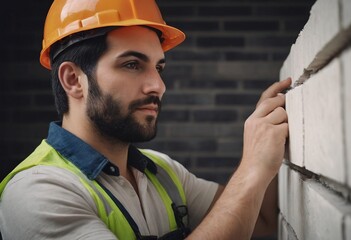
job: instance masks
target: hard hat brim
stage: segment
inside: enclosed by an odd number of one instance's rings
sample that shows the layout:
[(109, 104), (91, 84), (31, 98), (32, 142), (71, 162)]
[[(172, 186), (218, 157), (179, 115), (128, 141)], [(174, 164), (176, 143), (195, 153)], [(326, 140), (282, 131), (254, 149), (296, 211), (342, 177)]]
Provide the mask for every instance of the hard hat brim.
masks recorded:
[(146, 26), (151, 27), (157, 29), (161, 31), (163, 40), (161, 44), (163, 51), (165, 52), (175, 47), (181, 43), (185, 40), (185, 34), (180, 30), (174, 27), (165, 24), (161, 24), (140, 19), (131, 19), (123, 21), (115, 22), (104, 25), (99, 25), (95, 27), (90, 25), (90, 26), (85, 28), (83, 27), (76, 31), (72, 33), (71, 31), (65, 34), (60, 33), (60, 36), (52, 36), (51, 40), (49, 39), (45, 42), (43, 42), (43, 48), (40, 54), (40, 63), (46, 68), (50, 70), (51, 68), (49, 53), (51, 45), (59, 40), (64, 38), (77, 32), (85, 31), (90, 30), (97, 28), (108, 27), (117, 27), (140, 26)]

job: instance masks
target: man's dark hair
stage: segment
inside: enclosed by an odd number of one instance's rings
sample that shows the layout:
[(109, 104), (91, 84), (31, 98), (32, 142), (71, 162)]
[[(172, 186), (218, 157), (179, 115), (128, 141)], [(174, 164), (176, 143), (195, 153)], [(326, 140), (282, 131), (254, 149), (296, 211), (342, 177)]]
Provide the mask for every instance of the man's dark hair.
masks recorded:
[(100, 57), (104, 54), (107, 49), (106, 34), (81, 41), (71, 45), (62, 51), (57, 55), (57, 45), (52, 47), (50, 53), (51, 68), (51, 72), (52, 88), (55, 101), (56, 109), (60, 118), (69, 111), (69, 106), (68, 99), (67, 95), (60, 82), (58, 75), (58, 70), (61, 64), (66, 61), (72, 62), (79, 66), (82, 70), (87, 76), (88, 80), (93, 79), (93, 75), (98, 61)]

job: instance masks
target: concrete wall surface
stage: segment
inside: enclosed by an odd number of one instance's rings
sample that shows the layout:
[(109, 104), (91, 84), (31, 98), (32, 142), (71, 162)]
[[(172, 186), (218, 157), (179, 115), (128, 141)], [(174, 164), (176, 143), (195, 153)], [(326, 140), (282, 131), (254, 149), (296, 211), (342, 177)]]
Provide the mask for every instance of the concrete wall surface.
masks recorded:
[(289, 118), (289, 133), (288, 150), (285, 161), (279, 173), (279, 206), (280, 210), (279, 223), (279, 240), (293, 239), (300, 240), (304, 239), (309, 240), (321, 239), (346, 240), (351, 239), (351, 46), (351, 0), (317, 0), (311, 8), (310, 16), (291, 48), (289, 55), (283, 64), (280, 73), (280, 80), (291, 76), (293, 80), (292, 89), (286, 95), (286, 107)]

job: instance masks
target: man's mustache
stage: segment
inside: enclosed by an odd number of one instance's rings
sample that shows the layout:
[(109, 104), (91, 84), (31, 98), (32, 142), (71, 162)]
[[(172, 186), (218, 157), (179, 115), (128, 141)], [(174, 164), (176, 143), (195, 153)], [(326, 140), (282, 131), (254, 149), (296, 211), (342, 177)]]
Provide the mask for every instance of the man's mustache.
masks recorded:
[(144, 106), (145, 105), (152, 104), (156, 104), (158, 107), (158, 112), (160, 112), (162, 104), (160, 98), (156, 96), (149, 96), (145, 98), (133, 101), (129, 106), (129, 110), (132, 111), (136, 110), (136, 109)]

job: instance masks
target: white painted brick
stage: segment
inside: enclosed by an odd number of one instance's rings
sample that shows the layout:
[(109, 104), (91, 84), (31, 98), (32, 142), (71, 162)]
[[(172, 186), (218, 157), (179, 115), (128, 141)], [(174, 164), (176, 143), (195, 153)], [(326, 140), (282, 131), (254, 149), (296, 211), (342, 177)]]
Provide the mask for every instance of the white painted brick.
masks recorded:
[(343, 125), (342, 116), (341, 91), (340, 61), (336, 59), (316, 74), (309, 79), (302, 85), (303, 89), (304, 109), (305, 153), (304, 159), (306, 168), (311, 171), (326, 176), (339, 182), (345, 183), (346, 179), (344, 157)]
[(346, 29), (346, 28), (350, 27), (351, 23), (351, 1), (349, 0), (341, 0), (342, 18), (342, 27)]
[(281, 214), (279, 214), (278, 221), (278, 239), (281, 240), (288, 240), (288, 232), (286, 227), (286, 223), (283, 218)]
[(351, 239), (351, 215), (347, 215), (349, 216), (346, 216), (345, 221), (345, 239), (347, 240)]
[[(314, 67), (313, 69), (317, 68), (325, 63), (325, 59), (331, 56), (323, 56), (323, 54), (316, 58), (317, 54), (324, 50), (325, 45), (332, 40), (338, 33), (340, 29), (338, 0), (317, 0), (311, 9), (309, 19), (300, 33), (294, 45), (292, 46), (290, 54), (284, 63), (280, 75), (281, 79), (291, 76), (294, 82), (298, 80), (303, 74), (305, 69)], [(330, 55), (329, 51), (327, 54)]]
[(343, 108), (344, 118), (345, 136), (346, 162), (347, 170), (348, 174), (347, 176), (348, 180), (347, 181), (349, 186), (351, 187), (351, 67), (350, 69), (351, 63), (351, 48), (350, 48), (343, 52), (343, 53), (341, 57), (342, 71), (342, 75), (343, 97), (343, 104), (344, 110)]
[(284, 62), (282, 67), (280, 71), (280, 80), (283, 80), (289, 77), (293, 78), (292, 79), (292, 85), (296, 84), (295, 83), (300, 77), (303, 73), (303, 68), (297, 68), (302, 64), (298, 64), (298, 66), (296, 66), (297, 62), (296, 64), (297, 59), (303, 60), (303, 53), (300, 52), (297, 48), (296, 43), (291, 46), (290, 52), (287, 58)]
[(299, 86), (290, 91), (286, 95), (286, 108), (288, 116), (289, 126), (289, 137), (288, 160), (297, 165), (303, 167), (304, 163), (303, 159), (304, 155), (303, 148), (304, 150), (304, 137), (303, 114), (303, 101), (302, 88), (303, 87)]
[(283, 172), (282, 176), (280, 176), (279, 181), (284, 180), (281, 182), (279, 182), (279, 196), (284, 200), (280, 202), (280, 206), (281, 214), (292, 227), (296, 233), (303, 233), (306, 219), (305, 216), (306, 212), (304, 208), (304, 194), (303, 181), (300, 177), (300, 174), (285, 165), (283, 165), (280, 173)]
[(288, 224), (281, 214), (280, 213), (279, 217), (278, 238), (280, 240), (298, 240), (293, 230)]
[(298, 236), (299, 239), (313, 240), (317, 239), (322, 240), (343, 240), (343, 223), (345, 215), (350, 213), (351, 206), (338, 196), (318, 183), (310, 180), (305, 182), (304, 187), (305, 200), (304, 198), (306, 225), (303, 234)]
[(290, 169), (286, 165), (284, 171), (289, 172), (285, 176), (284, 183), (279, 185), (279, 191), (283, 191), (285, 194), (286, 204), (282, 210), (282, 215), (286, 220), (294, 231), (298, 239), (311, 240), (331, 240), (343, 240), (343, 225), (345, 217), (350, 214), (351, 206), (343, 199), (326, 188), (321, 184), (311, 179), (305, 179), (300, 173)]
[(278, 195), (278, 202), (279, 208), (283, 215), (286, 216), (288, 213), (288, 200), (289, 202), (288, 195), (289, 195), (288, 188), (289, 190), (288, 182), (289, 172), (289, 168), (287, 165), (283, 164), (282, 165), (278, 174), (278, 190), (279, 188)]

